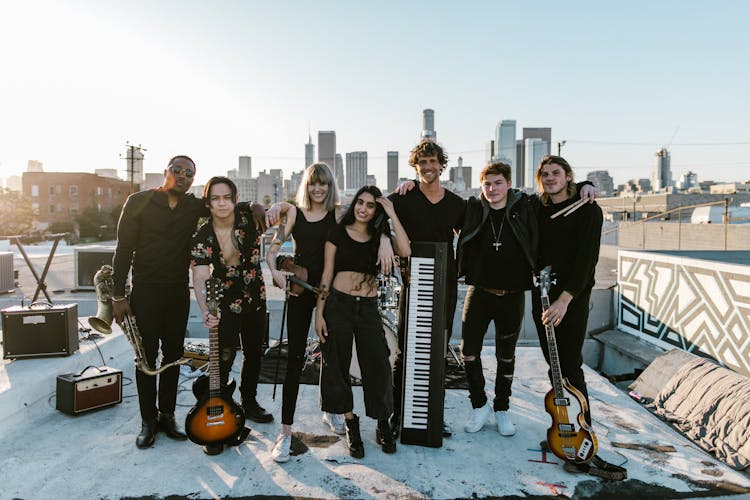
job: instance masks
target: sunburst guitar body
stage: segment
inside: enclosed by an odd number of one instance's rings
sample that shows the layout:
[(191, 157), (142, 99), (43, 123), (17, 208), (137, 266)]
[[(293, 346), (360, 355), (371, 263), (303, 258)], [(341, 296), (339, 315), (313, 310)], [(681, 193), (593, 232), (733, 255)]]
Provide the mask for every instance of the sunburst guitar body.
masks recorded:
[[(186, 433), (191, 441), (200, 445), (206, 445), (228, 443), (237, 439), (244, 429), (245, 417), (241, 406), (234, 401), (232, 395), (235, 388), (234, 380), (225, 387), (221, 386), (220, 377), (218, 328), (210, 328), (209, 333), (210, 352), (209, 357), (209, 376), (201, 376), (194, 382), (193, 389), (197, 402), (187, 415), (185, 425)], [(206, 281), (206, 302), (211, 313), (216, 316), (218, 306), (220, 281), (214, 277)]]

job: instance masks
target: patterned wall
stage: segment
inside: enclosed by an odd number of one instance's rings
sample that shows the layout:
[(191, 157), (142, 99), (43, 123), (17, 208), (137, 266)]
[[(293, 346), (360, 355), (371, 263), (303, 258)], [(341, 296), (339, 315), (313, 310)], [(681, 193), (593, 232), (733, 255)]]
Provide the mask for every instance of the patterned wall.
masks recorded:
[(618, 328), (668, 349), (676, 347), (700, 356), (716, 360), (728, 368), (750, 376), (750, 266), (644, 252), (620, 251), (618, 258), (619, 283), (618, 306)]

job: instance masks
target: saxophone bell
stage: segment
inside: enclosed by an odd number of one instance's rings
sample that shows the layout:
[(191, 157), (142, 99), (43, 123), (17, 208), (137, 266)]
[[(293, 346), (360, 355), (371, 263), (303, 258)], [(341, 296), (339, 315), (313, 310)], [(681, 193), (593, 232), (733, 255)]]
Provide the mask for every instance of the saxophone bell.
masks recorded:
[(97, 311), (96, 316), (88, 319), (89, 325), (102, 334), (109, 334), (113, 331), (111, 327), (113, 320), (113, 307), (111, 297), (111, 290), (113, 286), (113, 267), (108, 265), (103, 265), (100, 269), (94, 276), (94, 285), (96, 290), (97, 300)]

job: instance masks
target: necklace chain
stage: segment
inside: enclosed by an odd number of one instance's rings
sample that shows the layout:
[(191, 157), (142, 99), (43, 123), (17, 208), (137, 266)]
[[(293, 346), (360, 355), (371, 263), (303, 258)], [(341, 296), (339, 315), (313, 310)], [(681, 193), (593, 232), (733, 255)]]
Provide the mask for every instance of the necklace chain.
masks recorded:
[(505, 220), (503, 215), (499, 230), (496, 232), (492, 215), (491, 213), (489, 216), (494, 241), (492, 245), (497, 253), (502, 245), (500, 241)]

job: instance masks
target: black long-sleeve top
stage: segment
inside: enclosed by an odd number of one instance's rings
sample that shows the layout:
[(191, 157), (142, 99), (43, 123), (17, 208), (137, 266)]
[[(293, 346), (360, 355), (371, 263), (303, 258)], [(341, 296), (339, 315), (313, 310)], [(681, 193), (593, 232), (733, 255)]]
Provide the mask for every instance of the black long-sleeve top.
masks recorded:
[(127, 277), (132, 264), (132, 277), (133, 285), (162, 286), (187, 285), (190, 256), (190, 242), (199, 218), (210, 214), (203, 200), (191, 194), (183, 194), (174, 208), (170, 208), (166, 191), (160, 188), (135, 193), (129, 196), (121, 212), (117, 230), (117, 245), (113, 259), (114, 277), (114, 296), (124, 296)]
[(575, 296), (586, 290), (592, 288), (595, 282), (595, 270), (599, 255), (601, 232), (603, 218), (601, 209), (596, 203), (590, 204), (588, 202), (566, 217), (560, 216), (550, 220), (551, 215), (575, 202), (573, 198), (560, 203), (542, 206), (540, 213), (540, 266), (552, 265), (552, 272), (556, 275), (557, 283), (552, 287), (550, 295), (556, 297), (564, 290)]

